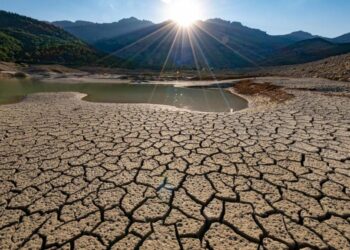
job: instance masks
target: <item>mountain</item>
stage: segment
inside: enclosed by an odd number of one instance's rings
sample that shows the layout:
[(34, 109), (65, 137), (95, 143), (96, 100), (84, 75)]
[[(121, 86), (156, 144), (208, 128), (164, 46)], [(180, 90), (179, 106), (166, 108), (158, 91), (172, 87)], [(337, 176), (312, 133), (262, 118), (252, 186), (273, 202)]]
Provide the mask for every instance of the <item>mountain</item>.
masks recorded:
[(159, 24), (155, 24), (124, 35), (117, 36), (109, 39), (103, 39), (93, 44), (93, 46), (107, 53), (111, 53), (127, 60), (131, 60), (140, 66), (147, 67), (161, 68), (165, 66), (208, 68), (208, 67), (219, 68), (249, 67), (256, 66), (258, 61), (265, 59), (269, 54), (277, 49), (282, 48), (292, 43), (288, 39), (271, 36), (260, 30), (247, 27), (238, 22), (230, 22), (219, 19), (212, 19), (205, 21), (199, 21), (189, 30), (179, 28), (175, 23), (169, 21)]
[[(100, 61), (103, 55), (77, 38), (60, 28), (46, 22), (42, 22), (31, 18), (8, 12), (0, 11), (0, 61), (13, 61), (31, 63), (52, 64), (50, 63), (77, 65), (86, 64), (95, 64)], [(117, 59), (114, 58), (107, 63), (113, 64), (117, 64)]]
[(298, 42), (300, 41), (312, 39), (318, 37), (316, 36), (315, 36), (310, 33), (302, 31), (297, 31), (286, 35), (276, 36), (278, 37), (287, 39), (294, 42)]
[(122, 35), (153, 25), (153, 23), (145, 20), (141, 20), (131, 17), (132, 18), (123, 19), (118, 22), (108, 23), (95, 23), (84, 21), (78, 21), (74, 22), (68, 21), (61, 21), (53, 22), (53, 24), (63, 29), (81, 39), (86, 42), (91, 44), (96, 42), (99, 40), (106, 39)]
[(313, 38), (315, 39), (306, 40), (298, 42), (279, 50), (274, 53), (266, 60), (261, 63), (264, 65), (287, 65), (304, 63), (323, 59), (329, 57), (344, 54), (350, 52), (350, 43), (340, 44), (333, 43), (324, 39), (320, 38)]
[(243, 67), (252, 65), (247, 59), (232, 51), (199, 28), (196, 28), (194, 33), (190, 34), (184, 29), (179, 28), (175, 23), (170, 21), (155, 25), (124, 35), (110, 39), (102, 40), (94, 44), (95, 47), (107, 53), (111, 53), (127, 60), (130, 60), (138, 64), (139, 67), (164, 68), (180, 67), (193, 68), (197, 65), (201, 68), (216, 67)]
[(198, 23), (197, 27), (214, 37), (221, 42), (230, 47), (235, 48), (240, 51), (247, 55), (250, 59), (254, 60), (257, 57), (264, 57), (277, 48), (280, 48), (289, 45), (291, 42), (286, 39), (269, 35), (265, 32), (258, 29), (251, 28), (243, 25), (239, 22), (231, 22), (220, 19), (210, 19), (206, 21)]
[(217, 18), (204, 21), (199, 21), (189, 30), (180, 29), (175, 23), (169, 21), (158, 24), (139, 20), (135, 18), (129, 18), (115, 23), (105, 24), (96, 24), (83, 21), (78, 21), (74, 23), (67, 21), (54, 23), (69, 32), (88, 42), (97, 49), (113, 56), (117, 56), (139, 67), (147, 67), (159, 69), (174, 68), (236, 68), (285, 64), (302, 63), (348, 52), (348, 46), (339, 46), (334, 43), (346, 42), (346, 36), (335, 39), (322, 38), (303, 31), (297, 31), (286, 35), (272, 36), (263, 31), (245, 26), (238, 22), (231, 22)]
[[(0, 11), (0, 60), (31, 63), (52, 64), (92, 65), (165, 69), (184, 68), (204, 70), (215, 69), (253, 67), (271, 65), (298, 64), (350, 52), (349, 44), (345, 43), (341, 44), (330, 39), (324, 39), (302, 31), (294, 32), (290, 34), (281, 36), (272, 36), (263, 31), (245, 26), (238, 22), (232, 22), (219, 19), (210, 19), (206, 21), (198, 21), (189, 29), (182, 28), (172, 21), (168, 21), (158, 24), (134, 18), (123, 19), (118, 22), (107, 24), (100, 24), (83, 21), (72, 22), (68, 21), (49, 23), (11, 13)], [(347, 34), (334, 40), (346, 41)], [(81, 39), (88, 41), (90, 45), (85, 44)]]
[(134, 62), (140, 67), (167, 68), (177, 67), (196, 68), (236, 68), (273, 65), (283, 65), (304, 63), (350, 52), (349, 44), (337, 44), (306, 32), (300, 31), (281, 36), (272, 36), (260, 30), (247, 27), (238, 22), (231, 22), (219, 19), (211, 19), (206, 21), (199, 21), (189, 30), (182, 29), (170, 21), (160, 24), (153, 25), (127, 34), (108, 39), (101, 40), (92, 45), (100, 50)]
[(336, 38), (333, 39), (334, 42), (339, 43), (350, 43), (350, 33), (346, 33), (348, 34), (345, 34)]

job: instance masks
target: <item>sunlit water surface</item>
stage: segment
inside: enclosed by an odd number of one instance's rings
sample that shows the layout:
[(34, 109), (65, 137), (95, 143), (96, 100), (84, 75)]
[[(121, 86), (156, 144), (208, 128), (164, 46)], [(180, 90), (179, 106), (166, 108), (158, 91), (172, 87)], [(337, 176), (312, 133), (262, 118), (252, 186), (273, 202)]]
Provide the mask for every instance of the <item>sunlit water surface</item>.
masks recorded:
[(246, 108), (248, 104), (246, 100), (238, 96), (232, 94), (222, 89), (188, 88), (181, 88), (170, 85), (134, 84), (113, 84), (91, 83), (76, 83), (72, 84), (66, 83), (46, 83), (38, 81), (28, 80), (2, 80), (0, 83), (0, 104), (6, 104), (20, 102), (29, 94), (48, 92), (78, 92), (87, 94), (84, 100), (92, 102), (115, 103), (140, 103), (168, 105), (187, 110), (207, 112), (224, 112), (237, 111)]

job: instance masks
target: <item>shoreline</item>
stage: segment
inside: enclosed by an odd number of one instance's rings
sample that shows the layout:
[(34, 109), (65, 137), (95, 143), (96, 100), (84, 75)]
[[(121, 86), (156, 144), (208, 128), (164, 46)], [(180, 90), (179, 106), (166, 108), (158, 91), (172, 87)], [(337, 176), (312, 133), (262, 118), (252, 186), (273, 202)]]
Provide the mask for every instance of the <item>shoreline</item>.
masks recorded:
[[(171, 85), (175, 87), (195, 88), (197, 87), (212, 88), (216, 89), (221, 88), (228, 92), (233, 94), (247, 101), (248, 107), (242, 110), (250, 109), (272, 107), (278, 104), (260, 94), (256, 94), (252, 95), (242, 94), (235, 90), (233, 86), (237, 83), (243, 80), (252, 81), (261, 84), (268, 82), (276, 86), (282, 87), (284, 91), (302, 90), (307, 91), (304, 86), (308, 86), (311, 91), (322, 92), (333, 94), (335, 89), (337, 94), (350, 93), (350, 84), (346, 82), (315, 78), (302, 78), (280, 77), (259, 77), (236, 79), (232, 79), (216, 81), (187, 81), (183, 80), (161, 81), (157, 80), (145, 81), (137, 81), (124, 79), (119, 75), (103, 75), (102, 78), (100, 74), (90, 75), (78, 75), (74, 73), (75, 74), (50, 74), (50, 76), (46, 75), (38, 74), (25, 78), (11, 78), (7, 80), (39, 81), (45, 83), (84, 84), (125, 84), (138, 85), (142, 84), (151, 85)], [(184, 109), (185, 110), (191, 112), (203, 112)], [(170, 105), (165, 105), (176, 109), (177, 107)], [(161, 104), (150, 104), (153, 105), (163, 105)], [(222, 112), (226, 114), (231, 112)], [(126, 103), (130, 105), (134, 103)], [(233, 112), (240, 112), (241, 110)], [(0, 80), (6, 80), (0, 78)]]
[[(33, 92), (29, 91), (28, 93), (24, 92), (22, 94), (18, 93), (18, 96), (23, 95), (23, 98), (17, 99), (19, 101), (14, 101), (6, 102), (6, 97), (2, 105), (18, 103), (23, 101), (24, 97), (34, 95), (40, 93), (67, 93), (67, 92), (84, 94), (83, 101), (94, 103), (104, 103), (120, 105), (152, 105), (156, 107), (165, 107), (172, 110), (201, 113), (232, 113), (249, 108), (249, 101), (241, 95), (235, 94), (230, 91), (228, 87), (223, 89), (226, 97), (230, 98), (231, 94), (233, 99), (229, 101), (231, 109), (227, 111), (228, 107), (224, 108), (219, 105), (217, 108), (210, 108), (211, 104), (207, 110), (196, 105), (192, 105), (189, 98), (195, 98), (199, 91), (191, 91), (181, 90), (180, 93), (189, 96), (177, 104), (176, 99), (179, 97), (174, 96), (174, 103), (167, 101), (160, 100), (148, 101), (144, 99), (134, 100), (132, 97), (132, 87), (128, 90), (130, 94), (131, 98), (129, 102), (118, 98), (111, 99), (109, 98), (105, 99), (102, 97), (95, 96), (93, 92), (86, 87), (90, 84), (94, 86), (92, 89), (98, 88), (96, 90), (99, 93), (98, 89), (99, 84), (116, 85), (122, 84), (124, 85), (139, 86), (143, 84), (158, 86), (166, 86), (170, 85), (174, 88), (185, 88), (190, 89), (196, 86), (201, 86), (206, 89), (220, 90), (217, 88), (211, 88), (212, 82), (202, 82), (198, 84), (193, 82), (183, 82), (180, 84), (176, 84), (179, 82), (169, 82), (165, 84), (158, 84), (161, 82), (137, 83), (131, 82), (127, 83), (118, 81), (106, 82), (102, 79), (96, 80), (98, 81), (88, 80), (92, 78), (86, 78), (86, 81), (81, 81), (72, 83), (70, 79), (68, 78), (64, 81), (49, 79), (45, 78), (40, 80), (36, 78), (29, 78), (25, 79), (12, 79), (8, 81), (19, 82), (20, 85), (30, 83), (38, 84), (35, 91)], [(82, 87), (68, 89), (67, 87), (59, 88), (60, 83), (66, 85), (83, 84)], [(45, 84), (55, 84), (51, 91), (45, 88)], [(144, 90), (146, 94), (150, 94), (153, 88), (146, 87)], [(117, 91), (117, 89), (111, 87), (111, 91)], [(44, 90), (43, 88), (38, 86), (44, 86)], [(12, 85), (9, 82), (9, 87)], [(177, 90), (173, 93), (176, 94)]]

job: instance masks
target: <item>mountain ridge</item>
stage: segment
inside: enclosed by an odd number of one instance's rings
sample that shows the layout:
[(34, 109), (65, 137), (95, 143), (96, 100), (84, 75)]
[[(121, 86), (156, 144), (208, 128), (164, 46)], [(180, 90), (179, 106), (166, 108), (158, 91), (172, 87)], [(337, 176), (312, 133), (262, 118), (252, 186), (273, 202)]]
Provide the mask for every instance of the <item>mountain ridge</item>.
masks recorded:
[(282, 35), (277, 35), (277, 37), (281, 37), (287, 39), (288, 39), (294, 42), (298, 42), (304, 40), (312, 39), (318, 37), (308, 32), (307, 32), (300, 30), (298, 31), (292, 32), (288, 34)]
[[(117, 22), (101, 24), (79, 20), (74, 22), (68, 21), (55, 22), (55, 25), (13, 13), (0, 11), (0, 60), (33, 63), (86, 64), (93, 64), (103, 62), (109, 66), (128, 66), (133, 65), (140, 68), (154, 68), (164, 70), (168, 68), (185, 68), (196, 69), (257, 67), (273, 65), (298, 64), (350, 52), (350, 43), (336, 43), (336, 39), (341, 42), (347, 41), (348, 33), (334, 39), (320, 37), (303, 31), (297, 31), (289, 34), (277, 36), (271, 35), (264, 31), (248, 27), (241, 23), (228, 21), (219, 18), (215, 18), (197, 22), (189, 29), (182, 28), (172, 21), (167, 21), (157, 24), (144, 20), (140, 20), (134, 17), (122, 19)], [(68, 31), (72, 29), (79, 30), (79, 34)], [(81, 40), (89, 40), (89, 46)], [(64, 30), (58, 26), (65, 26)], [(88, 38), (93, 35), (95, 39)]]
[(344, 34), (340, 36), (333, 39), (333, 41), (340, 43), (350, 43), (350, 33), (345, 33), (347, 34)]
[(85, 21), (79, 20), (74, 22), (70, 21), (60, 21), (52, 22), (55, 26), (59, 27), (74, 35), (78, 37), (89, 44), (93, 44), (99, 40), (111, 38), (116, 36), (125, 34), (154, 24), (150, 21), (144, 20), (140, 20), (134, 17), (122, 19), (116, 22), (108, 23), (96, 23)]
[[(208, 67), (208, 61), (212, 67), (229, 68), (274, 65), (278, 63), (288, 64), (293, 63), (304, 63), (309, 61), (322, 59), (326, 56), (332, 56), (348, 52), (347, 46), (340, 46), (335, 45), (332, 39), (322, 38), (303, 31), (299, 31), (280, 36), (272, 36), (261, 30), (248, 27), (239, 22), (232, 22), (217, 18), (204, 21), (199, 21), (192, 28), (192, 32), (198, 40), (197, 44), (202, 44), (203, 50), (206, 58), (195, 62), (195, 58), (191, 58), (192, 50), (187, 38), (181, 45), (177, 43), (172, 43), (176, 36), (170, 35), (172, 39), (165, 39), (162, 46), (156, 40), (160, 40), (165, 37), (169, 32), (162, 31), (163, 27), (170, 24), (175, 28), (176, 24), (170, 21), (150, 26), (146, 28), (131, 32), (124, 35), (98, 41), (93, 46), (107, 53), (112, 53), (126, 59), (135, 58), (142, 65), (147, 65), (153, 67), (165, 67), (160, 64), (166, 60), (170, 61), (170, 65), (178, 67), (184, 66), (193, 67), (197, 63), (201, 67)], [(322, 39), (322, 41), (332, 43), (329, 47), (329, 51), (326, 51), (324, 46), (318, 55), (312, 50), (312, 46), (307, 46), (308, 42), (304, 43), (306, 47), (304, 52), (305, 57), (297, 57), (292, 52), (284, 54), (282, 52), (295, 44), (300, 47), (301, 46), (296, 43), (311, 40), (314, 39)], [(179, 58), (179, 55), (170, 54), (166, 56), (160, 56), (160, 54), (165, 55), (170, 50), (173, 46), (177, 51), (182, 50), (181, 55), (187, 54), (186, 58)], [(160, 48), (157, 55), (151, 56), (154, 52), (148, 47), (152, 48), (152, 43), (158, 44), (156, 47)], [(278, 55), (289, 57), (284, 60), (278, 57)], [(198, 51), (194, 53), (198, 56), (203, 52)], [(271, 62), (271, 58), (275, 58), (276, 62)], [(344, 52), (340, 47), (345, 48)], [(159, 36), (159, 32), (164, 34)], [(154, 40), (150, 39), (154, 35)]]
[[(346, 40), (345, 43), (349, 42), (348, 37), (350, 33), (346, 33), (336, 37), (326, 37), (318, 35), (315, 35), (309, 32), (303, 30), (299, 30), (295, 31), (285, 34), (275, 35), (271, 35), (267, 32), (257, 28), (252, 28), (245, 25), (239, 21), (233, 21), (227, 20), (220, 18), (210, 18), (199, 22), (206, 22), (210, 21), (226, 23), (231, 24), (235, 24), (239, 26), (247, 27), (254, 30), (259, 31), (271, 36), (280, 37), (289, 37), (297, 40), (297, 41), (315, 38), (317, 37), (321, 37), (325, 39), (332, 40), (335, 42), (341, 38), (346, 36)], [(64, 29), (68, 27), (75, 26), (81, 26), (82, 24), (89, 25), (100, 25), (101, 28), (104, 25), (108, 25), (115, 24), (126, 21), (128, 22), (132, 20), (137, 23), (138, 22), (143, 22), (155, 25), (163, 23), (169, 20), (158, 23), (155, 23), (149, 20), (143, 19), (139, 19), (136, 17), (132, 16), (127, 18), (123, 18), (117, 21), (109, 22), (96, 22), (80, 20), (73, 21), (67, 20), (55, 21), (51, 23)]]

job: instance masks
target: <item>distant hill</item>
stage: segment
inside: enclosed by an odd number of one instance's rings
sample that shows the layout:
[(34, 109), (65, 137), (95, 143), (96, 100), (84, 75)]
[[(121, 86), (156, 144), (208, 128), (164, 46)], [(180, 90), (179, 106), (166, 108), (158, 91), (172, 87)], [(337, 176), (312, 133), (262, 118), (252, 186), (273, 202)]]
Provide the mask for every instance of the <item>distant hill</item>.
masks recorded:
[(106, 39), (122, 35), (153, 25), (153, 23), (145, 20), (141, 20), (131, 17), (132, 18), (123, 19), (118, 22), (108, 23), (95, 23), (83, 21), (69, 22), (71, 21), (61, 21), (53, 22), (53, 24), (63, 29), (79, 38), (88, 43), (94, 43), (99, 40)]
[(339, 43), (350, 43), (350, 33), (346, 33), (348, 34), (345, 34), (336, 38), (333, 39), (334, 42)]
[(302, 31), (297, 31), (286, 35), (276, 36), (282, 38), (287, 39), (294, 42), (298, 42), (300, 41), (312, 39), (318, 37), (316, 36), (315, 36), (310, 33)]
[(261, 65), (284, 65), (297, 64), (309, 62), (318, 60), (333, 56), (344, 54), (350, 52), (350, 43), (346, 44), (336, 44), (321, 38), (315, 38), (313, 39), (301, 41), (286, 47), (273, 53), (268, 59), (263, 61)]
[[(3, 11), (0, 11), (0, 61), (13, 61), (31, 63), (50, 63), (78, 65), (83, 64), (94, 64), (99, 61), (103, 55), (91, 47), (65, 31), (51, 24), (23, 16)], [(117, 63), (117, 59), (113, 59), (109, 63)]]

